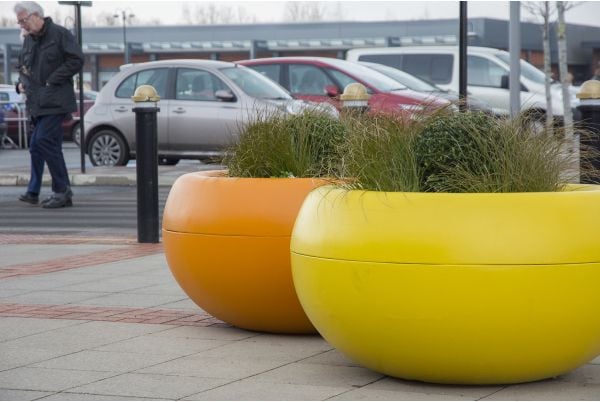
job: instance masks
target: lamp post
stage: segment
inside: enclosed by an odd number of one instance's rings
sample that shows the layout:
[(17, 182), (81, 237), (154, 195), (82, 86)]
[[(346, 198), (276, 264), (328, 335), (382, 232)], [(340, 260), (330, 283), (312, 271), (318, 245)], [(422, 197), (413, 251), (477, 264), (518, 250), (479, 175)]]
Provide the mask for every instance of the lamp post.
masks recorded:
[(126, 32), (127, 19), (135, 17), (134, 14), (126, 10), (119, 10), (112, 16), (115, 18), (121, 18), (122, 20), (123, 37), (124, 51), (124, 64), (129, 64), (130, 60), (129, 49), (127, 41)]

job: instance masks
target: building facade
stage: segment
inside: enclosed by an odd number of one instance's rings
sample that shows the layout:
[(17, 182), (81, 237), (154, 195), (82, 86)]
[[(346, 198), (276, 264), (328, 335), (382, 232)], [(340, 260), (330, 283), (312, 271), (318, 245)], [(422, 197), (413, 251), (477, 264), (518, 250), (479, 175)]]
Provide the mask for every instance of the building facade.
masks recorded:
[[(348, 49), (362, 47), (433, 45), (458, 45), (458, 19), (367, 22), (334, 22), (176, 26), (126, 27), (127, 46), (124, 42), (124, 31), (122, 27), (83, 28), (83, 48), (86, 59), (84, 70), (84, 80), (91, 89), (99, 89), (124, 64), (126, 47), (130, 62), (135, 63), (153, 60), (181, 58), (196, 58), (232, 61), (258, 57), (289, 56), (305, 55), (344, 58)], [(567, 31), (569, 71), (573, 74), (575, 84), (589, 79), (600, 64), (600, 28), (580, 25), (568, 24)], [(468, 35), (469, 45), (508, 49), (508, 21), (485, 18), (471, 18), (468, 23)], [(16, 79), (16, 56), (20, 48), (19, 29), (1, 28), (0, 33), (2, 75), (0, 82), (13, 83)], [(543, 67), (542, 29), (540, 24), (521, 22), (521, 57), (539, 68)], [(557, 72), (556, 26), (551, 26), (552, 68)]]

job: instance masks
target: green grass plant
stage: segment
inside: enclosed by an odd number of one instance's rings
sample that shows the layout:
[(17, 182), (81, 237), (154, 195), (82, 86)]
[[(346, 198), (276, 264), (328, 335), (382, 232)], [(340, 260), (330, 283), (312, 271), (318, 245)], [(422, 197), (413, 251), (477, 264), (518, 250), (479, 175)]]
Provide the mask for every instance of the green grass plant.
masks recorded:
[(568, 170), (570, 160), (565, 154), (561, 135), (554, 129), (552, 134), (541, 131), (525, 117), (506, 119), (496, 118), (477, 112), (454, 113), (447, 109), (408, 120), (379, 116), (353, 122), (348, 125), (347, 140), (343, 147), (343, 176), (355, 178), (350, 187), (379, 191), (479, 193), (559, 191), (565, 184), (564, 172)]
[(311, 110), (297, 115), (271, 114), (262, 114), (242, 129), (239, 139), (227, 152), (224, 161), (228, 168), (230, 177), (253, 177), (257, 178), (276, 177), (327, 177), (335, 174), (334, 169), (339, 166), (338, 157), (339, 145), (343, 139), (345, 128), (338, 119), (318, 110)]
[(408, 123), (403, 117), (386, 114), (350, 116), (344, 121), (347, 128), (346, 140), (342, 146), (341, 155), (341, 169), (342, 178), (352, 178), (347, 183), (347, 187), (384, 191), (420, 191), (420, 174), (417, 168), (415, 148), (415, 142), (420, 130), (419, 122)]

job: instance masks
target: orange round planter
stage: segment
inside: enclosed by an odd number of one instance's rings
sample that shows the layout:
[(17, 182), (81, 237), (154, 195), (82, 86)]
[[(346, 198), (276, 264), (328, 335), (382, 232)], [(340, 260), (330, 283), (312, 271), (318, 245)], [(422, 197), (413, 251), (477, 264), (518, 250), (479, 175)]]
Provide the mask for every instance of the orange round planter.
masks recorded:
[(223, 170), (185, 174), (177, 179), (169, 194), (163, 216), (163, 243), (168, 264), (179, 285), (196, 304), (212, 315), (237, 327), (252, 330), (277, 333), (311, 333), (316, 332), (300, 305), (293, 285), (290, 263), (290, 236), (297, 214), (307, 194), (315, 188), (325, 184), (323, 180), (296, 178), (229, 178)]

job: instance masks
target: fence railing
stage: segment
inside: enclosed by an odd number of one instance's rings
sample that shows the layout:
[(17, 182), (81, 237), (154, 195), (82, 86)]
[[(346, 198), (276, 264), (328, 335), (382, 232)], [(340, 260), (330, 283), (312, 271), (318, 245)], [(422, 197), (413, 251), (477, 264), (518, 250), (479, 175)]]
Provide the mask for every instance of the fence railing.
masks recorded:
[[(4, 113), (4, 124), (0, 124), (0, 148), (28, 148), (29, 135), (30, 129), (30, 118), (24, 102), (6, 101), (0, 101), (0, 113)], [(84, 100), (84, 105), (93, 104), (95, 100)], [(76, 121), (81, 120), (78, 114), (71, 117)], [(79, 102), (77, 99), (77, 108), (79, 111)]]

